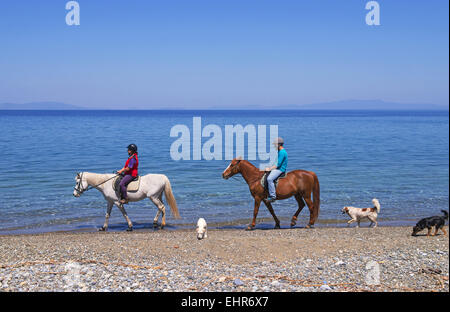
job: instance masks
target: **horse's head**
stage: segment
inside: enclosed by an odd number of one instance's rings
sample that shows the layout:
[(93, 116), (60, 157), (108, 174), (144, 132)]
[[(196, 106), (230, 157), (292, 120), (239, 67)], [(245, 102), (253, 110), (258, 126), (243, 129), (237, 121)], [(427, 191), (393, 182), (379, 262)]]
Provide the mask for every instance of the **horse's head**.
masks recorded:
[(83, 173), (77, 173), (76, 178), (75, 176), (76, 186), (75, 184), (73, 195), (76, 197), (80, 197), (83, 192), (86, 191), (89, 186), (86, 180), (83, 180)]
[(225, 179), (227, 179), (233, 176), (238, 173), (240, 173), (240, 164), (242, 160), (241, 156), (237, 158), (233, 159), (225, 170), (223, 171), (222, 176)]

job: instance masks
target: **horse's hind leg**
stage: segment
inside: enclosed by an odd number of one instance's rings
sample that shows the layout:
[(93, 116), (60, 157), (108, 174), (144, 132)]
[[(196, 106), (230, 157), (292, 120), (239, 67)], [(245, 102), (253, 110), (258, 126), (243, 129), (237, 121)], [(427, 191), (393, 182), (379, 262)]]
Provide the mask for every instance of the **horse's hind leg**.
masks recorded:
[(163, 209), (162, 207), (162, 225), (161, 229), (162, 228), (166, 225), (166, 215), (165, 206), (162, 200), (162, 191), (161, 194), (159, 196), (159, 201), (162, 205)]
[(254, 229), (256, 224), (256, 219), (258, 214), (261, 201), (261, 198), (257, 197), (255, 197), (254, 208), (252, 223), (245, 229), (250, 231)]
[(279, 229), (280, 227), (280, 222), (276, 215), (275, 214), (272, 206), (271, 203), (266, 200), (263, 200), (269, 211), (273, 217), (276, 224), (275, 225), (275, 229)]
[(305, 201), (307, 206), (308, 206), (310, 213), (310, 217), (309, 224), (305, 227), (308, 228), (312, 228), (314, 225), (315, 219), (314, 206), (312, 201), (309, 194), (309, 196), (305, 196), (303, 197)]
[(118, 207), (119, 209), (122, 213), (127, 222), (128, 226), (127, 232), (128, 231), (132, 231), (133, 227), (133, 225), (131, 221), (127, 215), (126, 211), (122, 204), (118, 204)]
[(153, 228), (157, 228), (158, 227), (158, 223), (159, 215), (161, 214), (161, 210), (158, 208), (155, 216), (153, 222)]
[(158, 208), (155, 216), (153, 222), (153, 228), (157, 228), (158, 226), (158, 222), (159, 216), (161, 212), (159, 209), (160, 208)]
[(106, 231), (108, 227), (109, 219), (113, 205), (113, 203), (112, 202), (108, 202), (107, 207), (107, 209), (105, 217), (105, 221), (103, 227), (100, 228), (99, 231)]
[(165, 207), (161, 199), (161, 195), (158, 197), (154, 196), (150, 196), (150, 200), (157, 206), (158, 210), (153, 221), (153, 226), (157, 228), (157, 224), (159, 217), (160, 212), (162, 214), (162, 218), (161, 229), (163, 229), (164, 228), (166, 224), (165, 213)]
[(291, 222), (291, 227), (294, 227), (296, 224), (297, 219), (299, 214), (305, 206), (305, 204), (303, 200), (301, 195), (299, 194), (295, 195), (295, 197), (298, 204), (298, 209), (294, 215), (293, 216)]

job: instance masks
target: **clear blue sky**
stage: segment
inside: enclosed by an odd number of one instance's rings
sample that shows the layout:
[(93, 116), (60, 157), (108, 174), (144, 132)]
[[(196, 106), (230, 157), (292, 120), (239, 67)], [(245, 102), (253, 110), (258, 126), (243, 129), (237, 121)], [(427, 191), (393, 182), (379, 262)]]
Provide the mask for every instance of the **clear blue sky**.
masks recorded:
[(428, 103), (449, 106), (449, 2), (445, 0), (380, 0), (381, 26), (370, 27), (365, 24), (365, 1), (357, 0), (271, 0), (196, 0), (124, 1), (80, 0), (81, 26), (66, 26), (66, 1), (1, 0), (0, 5), (0, 103), (9, 102), (57, 101), (80, 106), (110, 108), (212, 107), (225, 106), (244, 108), (248, 105), (304, 104), (351, 99), (379, 99), (404, 103)]

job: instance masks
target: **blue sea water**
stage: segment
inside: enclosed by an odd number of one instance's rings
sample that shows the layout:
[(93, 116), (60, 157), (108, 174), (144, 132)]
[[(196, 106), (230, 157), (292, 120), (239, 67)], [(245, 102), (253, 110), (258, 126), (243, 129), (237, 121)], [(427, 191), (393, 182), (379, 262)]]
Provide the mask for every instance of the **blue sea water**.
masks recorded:
[[(100, 193), (93, 189), (79, 198), (73, 197), (74, 178), (77, 171), (109, 173), (122, 167), (127, 157), (126, 146), (131, 142), (139, 146), (140, 174), (163, 173), (170, 179), (182, 218), (178, 220), (168, 217), (169, 228), (191, 227), (199, 217), (204, 217), (210, 225), (218, 227), (242, 227), (250, 222), (253, 211), (253, 202), (248, 189), (242, 178), (223, 181), (221, 174), (230, 161), (225, 160), (175, 161), (170, 157), (170, 147), (176, 138), (170, 137), (170, 129), (177, 124), (187, 125), (192, 130), (192, 117), (202, 117), (202, 125), (217, 124), (224, 130), (225, 125), (278, 125), (279, 135), (285, 139), (289, 158), (288, 170), (303, 169), (315, 171), (319, 177), (321, 188), (321, 208), (318, 226), (333, 226), (341, 224), (348, 218), (339, 212), (344, 205), (368, 207), (375, 196), (381, 203), (380, 225), (411, 224), (419, 218), (439, 214), (441, 209), (449, 210), (449, 112), (415, 111), (187, 111), (0, 111), (0, 233), (22, 233), (64, 230), (93, 230), (103, 224), (106, 204)], [(127, 212), (137, 228), (150, 227), (157, 208), (146, 200), (127, 205)], [(295, 200), (291, 199), (274, 203), (276, 214), (281, 218), (283, 227), (288, 227), (290, 218), (297, 208)], [(110, 221), (111, 229), (123, 230), (126, 226), (120, 212), (114, 207)], [(264, 227), (273, 226), (273, 220), (263, 204), (258, 215)], [(300, 225), (305, 225), (310, 215), (305, 207), (300, 216)]]

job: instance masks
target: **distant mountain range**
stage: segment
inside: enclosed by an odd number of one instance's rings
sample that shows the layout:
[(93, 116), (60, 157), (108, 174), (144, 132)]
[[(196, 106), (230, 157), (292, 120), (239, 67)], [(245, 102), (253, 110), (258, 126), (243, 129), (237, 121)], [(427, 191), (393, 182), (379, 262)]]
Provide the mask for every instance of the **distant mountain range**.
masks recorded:
[[(309, 104), (302, 105), (290, 104), (282, 104), (274, 106), (264, 105), (264, 106), (256, 105), (248, 106), (247, 109), (259, 109), (304, 110), (431, 110), (448, 111), (449, 107), (431, 104), (417, 104), (388, 102), (380, 100), (345, 100), (343, 101), (339, 101)], [(227, 109), (233, 109), (232, 107)]]
[(380, 100), (348, 100), (344, 101), (339, 101), (322, 103), (302, 105), (296, 106), (291, 106), (291, 108), (295, 107), (299, 109), (309, 109), (332, 110), (336, 110), (334, 109), (343, 110), (449, 110), (449, 107), (431, 104), (418, 104), (387, 102)]
[[(367, 110), (439, 110), (448, 111), (450, 107), (431, 104), (409, 104), (389, 102), (378, 100), (347, 100), (345, 101), (340, 101), (301, 105), (284, 105), (282, 104), (270, 106), (264, 105), (254, 105), (243, 107), (235, 107), (231, 106), (215, 107), (211, 109), (227, 109), (231, 110), (236, 109), (265, 110), (263, 109), (271, 110), (275, 109), (288, 110)], [(80, 110), (101, 109), (103, 108), (89, 108), (66, 104), (59, 102), (33, 102), (24, 104), (6, 103), (0, 104), (0, 110)], [(138, 110), (141, 108), (125, 108), (124, 109)], [(195, 109), (203, 109), (201, 108), (192, 108)]]
[(0, 110), (78, 110), (87, 109), (87, 108), (76, 106), (58, 102), (32, 102), (30, 103), (20, 104), (10, 103), (6, 103), (0, 104)]

